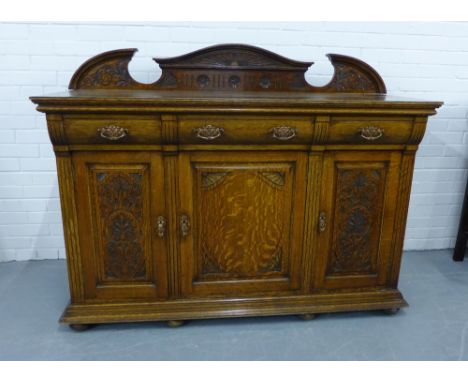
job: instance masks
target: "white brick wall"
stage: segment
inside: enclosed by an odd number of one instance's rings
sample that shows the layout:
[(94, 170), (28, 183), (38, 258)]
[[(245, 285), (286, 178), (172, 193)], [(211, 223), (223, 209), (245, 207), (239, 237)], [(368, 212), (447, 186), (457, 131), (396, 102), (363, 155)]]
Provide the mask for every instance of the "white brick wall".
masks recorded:
[(294, 59), (316, 61), (306, 76), (314, 85), (323, 85), (331, 78), (332, 68), (325, 56), (327, 52), (353, 55), (371, 64), (383, 76), (390, 94), (433, 100), (443, 100), (445, 104), (437, 116), (430, 119), (427, 132), (417, 157), (405, 245), (405, 249), (436, 249), (453, 247), (468, 168), (468, 23), (341, 22), (283, 23), (274, 22), (220, 23), (161, 22), (157, 23), (98, 24), (40, 23), (4, 23), (0, 25), (0, 261), (64, 257), (64, 252), (55, 163), (46, 131), (45, 116), (35, 110), (28, 96), (65, 90), (72, 74), (83, 61), (106, 50), (135, 47), (140, 49), (129, 66), (133, 76), (140, 81), (153, 82), (161, 73), (150, 58), (155, 56), (162, 57), (178, 55), (213, 44), (235, 42), (257, 45)]

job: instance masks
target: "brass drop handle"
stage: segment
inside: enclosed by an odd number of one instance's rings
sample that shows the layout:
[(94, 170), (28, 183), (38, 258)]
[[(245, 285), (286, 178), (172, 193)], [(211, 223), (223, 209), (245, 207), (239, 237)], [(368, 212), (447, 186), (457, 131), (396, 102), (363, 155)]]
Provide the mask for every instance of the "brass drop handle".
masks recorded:
[(373, 126), (367, 126), (367, 127), (360, 129), (361, 137), (367, 140), (372, 141), (376, 140), (380, 138), (384, 135), (384, 129)]
[(186, 214), (182, 214), (180, 217), (180, 232), (182, 237), (187, 237), (190, 231), (190, 223), (189, 216)]
[(128, 130), (119, 126), (115, 125), (108, 125), (106, 126), (98, 129), (98, 133), (99, 132), (101, 137), (108, 140), (119, 140), (123, 138), (128, 135)]
[(163, 237), (165, 236), (167, 224), (166, 218), (163, 216), (158, 216), (157, 219), (157, 230), (158, 236), (162, 238)]
[(224, 132), (224, 129), (220, 127), (214, 126), (209, 124), (202, 127), (194, 129), (194, 132), (198, 138), (206, 140), (213, 140), (218, 138), (221, 137)]
[(319, 232), (324, 232), (326, 228), (326, 213), (324, 212), (320, 212), (319, 217), (319, 222), (318, 229), (319, 227)]
[(297, 129), (287, 126), (279, 126), (271, 129), (270, 132), (272, 133), (272, 137), (276, 139), (284, 141), (289, 140), (293, 138), (297, 135), (296, 130)]

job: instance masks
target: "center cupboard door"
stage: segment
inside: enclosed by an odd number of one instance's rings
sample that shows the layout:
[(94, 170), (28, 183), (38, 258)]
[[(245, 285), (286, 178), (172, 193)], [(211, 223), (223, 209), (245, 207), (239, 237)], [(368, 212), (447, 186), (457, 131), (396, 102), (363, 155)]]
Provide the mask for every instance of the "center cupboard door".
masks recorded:
[(291, 152), (278, 153), (266, 152), (260, 153), (238, 152), (234, 153), (199, 152), (180, 154), (180, 192), (179, 231), (182, 273), (182, 292), (184, 296), (218, 295), (222, 296), (279, 293), (292, 293), (300, 288), (301, 276), (300, 261), (302, 242), (304, 202), (305, 196), (306, 154)]
[(367, 152), (363, 151), (347, 152), (327, 152), (324, 157), (319, 222), (318, 248), (314, 288), (319, 289), (343, 289), (384, 286), (388, 280), (389, 263), (393, 249), (394, 225), (401, 156), (400, 152)]
[(157, 153), (143, 152), (77, 152), (72, 155), (76, 180), (77, 207), (80, 243), (85, 284), (85, 295), (87, 300), (124, 300), (164, 298), (167, 294), (167, 282), (165, 233), (165, 205), (163, 188), (164, 174), (161, 155)]

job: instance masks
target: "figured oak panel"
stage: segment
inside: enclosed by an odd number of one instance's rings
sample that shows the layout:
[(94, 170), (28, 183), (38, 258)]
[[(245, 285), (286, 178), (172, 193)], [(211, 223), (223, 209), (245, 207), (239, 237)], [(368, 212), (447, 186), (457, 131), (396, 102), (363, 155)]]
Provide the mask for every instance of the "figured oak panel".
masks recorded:
[(201, 255), (199, 274), (202, 279), (212, 275), (229, 278), (248, 278), (265, 276), (269, 274), (281, 272), (287, 264), (283, 264), (283, 253), (288, 254), (288, 242), (291, 198), (290, 188), (285, 185), (286, 181), (290, 182), (291, 167), (270, 169), (266, 168), (240, 169), (225, 167), (219, 172), (210, 172), (198, 167), (201, 184), (197, 189), (200, 213), (197, 217), (200, 227), (198, 250)]
[(186, 184), (185, 190), (192, 189), (193, 194), (182, 200), (183, 211), (192, 211), (193, 221), (192, 235), (181, 246), (184, 258), (191, 271), (190, 280), (185, 280), (186, 293), (202, 294), (229, 293), (238, 290), (251, 291), (290, 290), (298, 287), (301, 246), (300, 236), (303, 225), (303, 207), (305, 190), (301, 189), (294, 194), (294, 186), (298, 176), (305, 176), (306, 161), (305, 154), (296, 153), (253, 155), (248, 153), (223, 155), (211, 153), (192, 155), (185, 154), (186, 160), (182, 162), (187, 174), (182, 181)]

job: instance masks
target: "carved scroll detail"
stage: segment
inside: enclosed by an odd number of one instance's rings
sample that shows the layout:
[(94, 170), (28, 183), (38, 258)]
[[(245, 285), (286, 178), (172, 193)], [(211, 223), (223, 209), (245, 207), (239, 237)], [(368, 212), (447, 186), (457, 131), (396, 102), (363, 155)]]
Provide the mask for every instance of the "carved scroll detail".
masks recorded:
[(205, 189), (211, 189), (222, 183), (228, 173), (226, 172), (205, 172), (201, 174), (202, 182), (202, 184)]
[(260, 177), (273, 187), (283, 187), (285, 184), (285, 173), (283, 172), (259, 172)]

